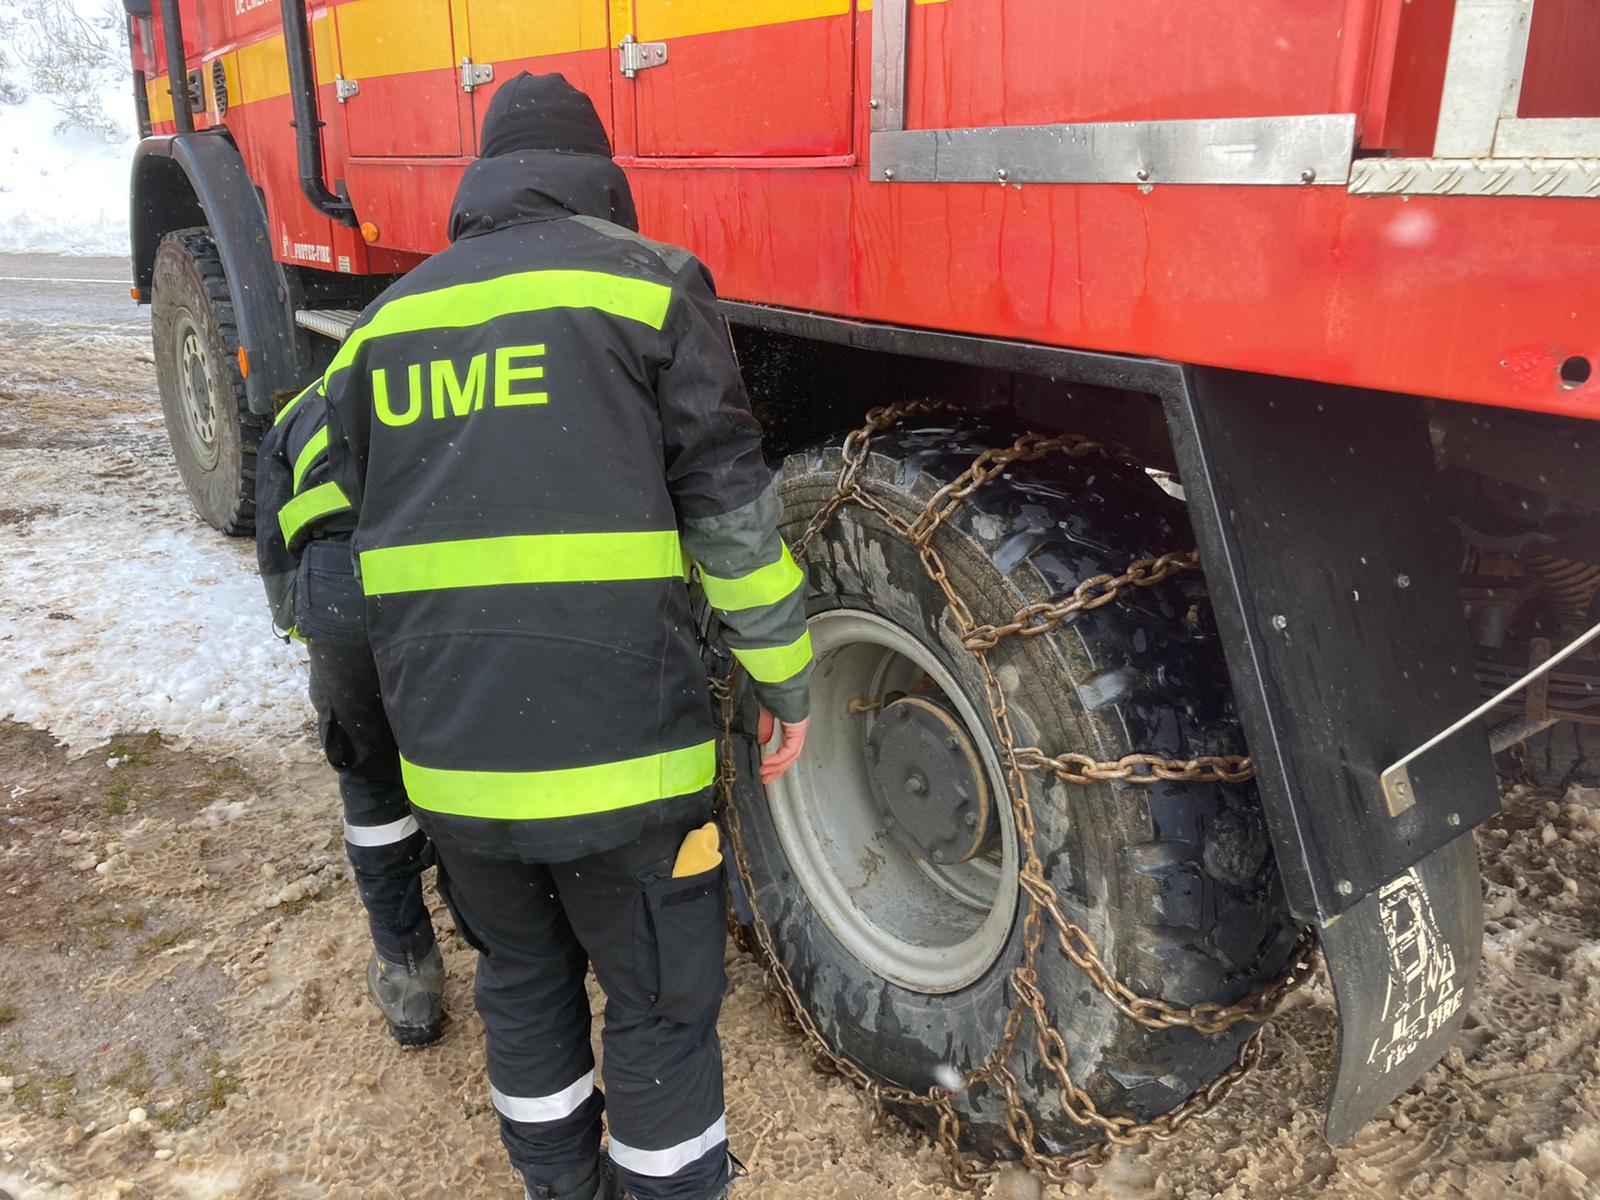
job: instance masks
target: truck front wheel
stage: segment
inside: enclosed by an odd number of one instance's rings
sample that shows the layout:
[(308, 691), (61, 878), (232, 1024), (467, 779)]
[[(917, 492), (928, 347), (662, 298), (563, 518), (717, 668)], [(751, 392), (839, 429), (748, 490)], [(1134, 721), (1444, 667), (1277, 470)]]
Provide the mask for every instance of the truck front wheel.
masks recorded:
[[(754, 748), (745, 739), (737, 800), (756, 897), (803, 1003), (833, 1048), (882, 1080), (921, 1092), (961, 1080), (998, 1045), (1023, 953), (1026, 898), (1018, 898), (1019, 839), (980, 669), (914, 548), (863, 507), (847, 504), (814, 540), (804, 561), (816, 664), (810, 741), (802, 761), (765, 793), (754, 779)], [(1092, 935), (1113, 975), (1137, 991), (1180, 1005), (1241, 999), (1284, 969), (1299, 932), (1285, 909), (1254, 783), (1068, 784), (1035, 772), (1029, 783), (1037, 853), (1068, 917)], [(1197, 572), (1073, 616), (1047, 636), (1006, 638), (991, 654), (1020, 744), (1112, 760), (1138, 750), (1174, 757), (1241, 752), (1225, 670)], [(935, 539), (951, 579), (979, 622), (1004, 623), (1022, 605), (1060, 598), (1089, 576), (1120, 573), (1133, 559), (1193, 545), (1182, 506), (1128, 465), (1056, 456), (1016, 465), (968, 498)], [(1147, 1119), (1170, 1109), (1228, 1068), (1252, 1026), (1243, 1023), (1216, 1037), (1127, 1022), (1057, 948), (1048, 917), (1038, 976), (1071, 1057), (1071, 1073), (1103, 1113)], [(881, 433), (858, 478), (887, 509), (908, 520), (983, 450), (1011, 442), (1003, 432), (967, 424)], [(1066, 1151), (1100, 1136), (1069, 1118), (1028, 1029), (1011, 1062), (1043, 1150)], [(842, 459), (836, 446), (790, 459), (780, 485), (791, 543), (835, 490)], [(957, 1098), (968, 1149), (1013, 1158), (1002, 1095), (981, 1084)], [(737, 712), (752, 729), (754, 700), (743, 695)]]
[(239, 345), (229, 284), (209, 230), (202, 227), (169, 232), (159, 245), (153, 267), (152, 326), (156, 372), (166, 426), (179, 473), (197, 512), (206, 522), (228, 535), (246, 535), (254, 529), (255, 454), (267, 422), (250, 412), (238, 359)]

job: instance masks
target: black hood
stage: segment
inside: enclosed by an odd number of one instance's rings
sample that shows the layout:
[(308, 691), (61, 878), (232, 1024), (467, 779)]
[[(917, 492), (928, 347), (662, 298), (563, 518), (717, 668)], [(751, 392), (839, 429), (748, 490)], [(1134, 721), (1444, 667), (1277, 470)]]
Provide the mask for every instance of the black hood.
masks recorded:
[(483, 156), (466, 171), (457, 192), (447, 230), (452, 241), (512, 224), (577, 215), (597, 217), (637, 231), (638, 222), (627, 178), (612, 160), (606, 133), (590, 99), (558, 74), (535, 76), (524, 71), (497, 91), (485, 117), (480, 138)]

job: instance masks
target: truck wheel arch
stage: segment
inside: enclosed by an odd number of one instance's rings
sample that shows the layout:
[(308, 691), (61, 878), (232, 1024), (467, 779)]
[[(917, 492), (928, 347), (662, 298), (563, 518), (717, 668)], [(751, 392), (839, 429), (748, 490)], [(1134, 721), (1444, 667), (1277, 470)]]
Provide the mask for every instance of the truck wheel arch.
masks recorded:
[(130, 234), (134, 281), (143, 301), (149, 301), (157, 248), (168, 232), (200, 225), (209, 227), (230, 284), (239, 338), (248, 355), (247, 398), (251, 411), (259, 415), (273, 412), (278, 394), (296, 389), (304, 373), (299, 361), (288, 279), (272, 255), (265, 207), (234, 144), (223, 132), (206, 132), (145, 138), (136, 149), (132, 168)]

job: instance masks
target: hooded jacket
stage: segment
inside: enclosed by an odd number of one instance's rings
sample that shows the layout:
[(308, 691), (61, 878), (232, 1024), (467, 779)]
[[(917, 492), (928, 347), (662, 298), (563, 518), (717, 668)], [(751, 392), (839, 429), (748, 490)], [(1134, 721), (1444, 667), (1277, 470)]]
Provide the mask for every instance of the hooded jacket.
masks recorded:
[(605, 850), (637, 837), (648, 825), (703, 813), (718, 758), (689, 594), (690, 559), (762, 701), (787, 721), (806, 716), (811, 656), (799, 569), (775, 532), (778, 505), (709, 273), (688, 252), (639, 237), (626, 178), (613, 162), (594, 108), (560, 76), (521, 76), (497, 92), (483, 127), (484, 156), (465, 172), (449, 221), (452, 245), (400, 280), (365, 311), (324, 376), (332, 480), (350, 502), (373, 647), (411, 798), (432, 837), (474, 855), (551, 862)]

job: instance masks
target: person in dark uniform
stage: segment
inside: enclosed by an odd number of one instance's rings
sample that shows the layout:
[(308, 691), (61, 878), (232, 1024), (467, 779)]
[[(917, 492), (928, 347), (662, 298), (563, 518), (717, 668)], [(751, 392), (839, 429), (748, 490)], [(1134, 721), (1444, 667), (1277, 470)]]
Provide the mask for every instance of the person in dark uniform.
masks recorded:
[[(763, 765), (769, 779), (800, 754), (808, 718), (811, 659), (800, 570), (776, 531), (779, 506), (709, 272), (686, 251), (639, 236), (631, 194), (591, 101), (560, 77), (522, 74), (498, 90), (483, 121), (481, 158), (465, 172), (449, 221), (450, 246), (398, 281), (364, 312), (325, 374), (331, 478), (355, 513), (354, 540), (384, 703), (393, 724), (409, 800), (439, 854), (439, 883), (463, 936), (480, 951), (475, 998), (486, 1029), (490, 1094), (512, 1162), (537, 1200), (592, 1200), (615, 1192), (642, 1200), (708, 1200), (726, 1195), (736, 1167), (728, 1152), (717, 1019), (724, 987), (725, 867), (711, 813), (717, 741), (686, 581), (691, 562), (781, 744)], [(591, 964), (605, 993), (604, 1094), (596, 1088), (585, 974)], [(601, 1156), (602, 1111), (610, 1144)]]
[(328, 476), (325, 404), (314, 386), (290, 403), (264, 439), (257, 456), (257, 551), (276, 629), (306, 641), (310, 659), (309, 686), (324, 752), (337, 774), (343, 803), (345, 847), (368, 919), (374, 947), (368, 961), (368, 987), (394, 1038), (404, 1047), (426, 1046), (440, 1037), (444, 968), (422, 892), (422, 875), (433, 856), (407, 801), (396, 743), (382, 704), (365, 618), (365, 601), (356, 579), (350, 541), (355, 524), (350, 508)]

